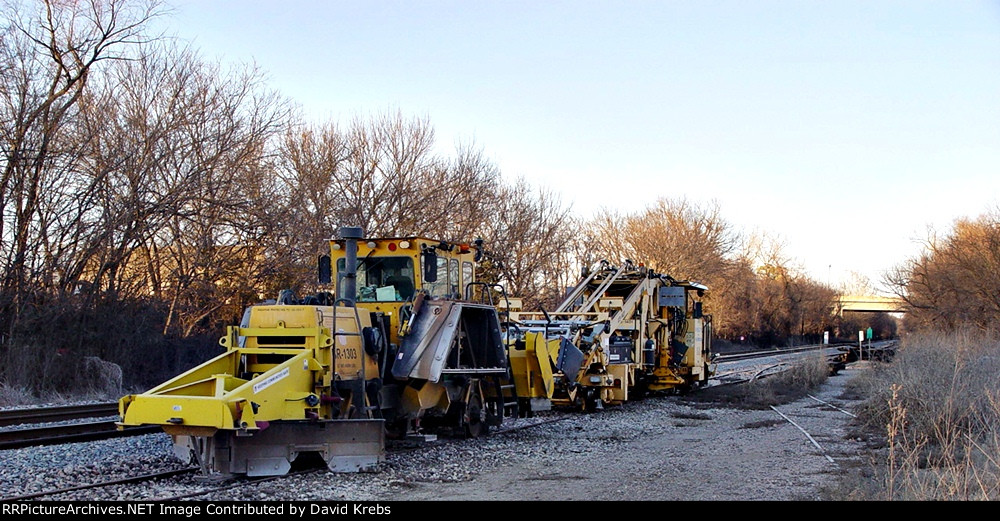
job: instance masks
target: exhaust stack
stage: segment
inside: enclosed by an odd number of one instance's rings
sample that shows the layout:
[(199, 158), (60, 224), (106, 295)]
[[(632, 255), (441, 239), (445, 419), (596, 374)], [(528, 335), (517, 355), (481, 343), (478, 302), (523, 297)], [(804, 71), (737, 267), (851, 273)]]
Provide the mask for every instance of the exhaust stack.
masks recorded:
[(339, 231), (341, 239), (345, 240), (345, 272), (343, 281), (344, 287), (342, 294), (348, 306), (354, 307), (357, 293), (356, 271), (357, 265), (357, 241), (362, 238), (363, 232), (361, 227), (341, 227)]

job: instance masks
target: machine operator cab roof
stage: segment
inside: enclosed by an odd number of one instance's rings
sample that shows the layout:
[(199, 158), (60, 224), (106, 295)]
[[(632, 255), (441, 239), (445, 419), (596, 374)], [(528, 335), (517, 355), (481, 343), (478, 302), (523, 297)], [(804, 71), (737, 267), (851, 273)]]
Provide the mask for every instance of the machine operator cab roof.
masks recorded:
[(400, 238), (378, 238), (362, 239), (357, 242), (357, 295), (345, 295), (343, 279), (347, 272), (345, 242), (341, 239), (330, 239), (330, 257), (320, 259), (321, 281), (325, 282), (323, 274), (325, 269), (328, 280), (331, 268), (336, 271), (335, 294), (338, 299), (350, 299), (360, 303), (369, 302), (390, 303), (411, 301), (421, 289), (433, 297), (462, 298), (467, 285), (474, 282), (474, 264), (481, 254), (481, 240), (472, 245), (434, 240), (421, 237), (404, 237)]

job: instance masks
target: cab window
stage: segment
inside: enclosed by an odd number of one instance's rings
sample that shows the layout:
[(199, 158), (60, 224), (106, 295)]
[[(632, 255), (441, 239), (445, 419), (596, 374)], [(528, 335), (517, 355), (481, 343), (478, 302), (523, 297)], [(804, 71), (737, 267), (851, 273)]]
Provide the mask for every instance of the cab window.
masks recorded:
[(474, 282), (474, 270), (472, 262), (462, 262), (462, 287), (460, 288), (464, 297), (464, 292), (466, 291), (466, 287), (470, 284)]
[[(423, 281), (423, 289), (427, 291), (431, 296), (438, 297), (444, 297), (449, 295), (449, 290), (450, 286), (448, 272), (448, 259), (438, 256), (436, 270), (438, 279), (434, 282)], [(420, 261), (423, 262), (423, 257)]]
[(457, 297), (461, 294), (460, 288), (459, 267), (459, 262), (456, 258), (449, 261), (449, 286), (451, 294)]
[[(354, 299), (359, 302), (399, 302), (409, 300), (413, 298), (415, 290), (413, 259), (409, 257), (367, 257), (358, 259), (357, 274), (357, 294)], [(337, 293), (339, 298), (347, 298), (343, 293), (343, 279), (346, 268), (346, 259), (341, 258), (337, 260)]]

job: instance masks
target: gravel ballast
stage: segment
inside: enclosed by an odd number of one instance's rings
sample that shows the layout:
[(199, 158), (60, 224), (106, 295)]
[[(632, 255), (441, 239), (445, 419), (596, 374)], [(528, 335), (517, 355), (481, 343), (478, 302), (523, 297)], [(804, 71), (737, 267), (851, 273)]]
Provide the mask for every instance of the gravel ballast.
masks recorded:
[[(529, 419), (505, 420), (504, 429), (547, 420), (558, 420), (504, 434), (496, 431), (477, 439), (443, 439), (414, 448), (388, 447), (385, 461), (372, 473), (336, 474), (321, 470), (260, 482), (241, 479), (220, 484), (200, 482), (190, 475), (156, 481), (69, 492), (44, 499), (135, 500), (160, 499), (213, 490), (190, 498), (201, 501), (239, 500), (243, 501), (530, 500), (819, 500), (821, 487), (833, 483), (842, 466), (857, 464), (862, 443), (845, 438), (850, 417), (808, 398), (777, 408), (809, 432), (823, 448), (822, 453), (795, 427), (771, 410), (743, 410), (690, 403), (677, 396), (653, 397), (590, 414), (575, 412), (546, 412)], [(160, 433), (110, 440), (0, 451), (0, 489), (5, 497), (187, 467), (174, 457), (169, 436)], [(841, 387), (859, 368), (847, 368), (812, 395), (848, 410), (852, 404), (839, 398)]]

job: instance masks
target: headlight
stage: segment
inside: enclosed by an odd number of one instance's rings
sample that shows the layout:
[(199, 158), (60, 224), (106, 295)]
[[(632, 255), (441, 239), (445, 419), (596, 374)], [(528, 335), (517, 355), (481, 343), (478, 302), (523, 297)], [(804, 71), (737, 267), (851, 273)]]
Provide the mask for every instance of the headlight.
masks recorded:
[(601, 383), (602, 379), (600, 376), (591, 376), (590, 379), (590, 383), (599, 384)]

